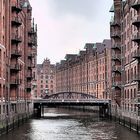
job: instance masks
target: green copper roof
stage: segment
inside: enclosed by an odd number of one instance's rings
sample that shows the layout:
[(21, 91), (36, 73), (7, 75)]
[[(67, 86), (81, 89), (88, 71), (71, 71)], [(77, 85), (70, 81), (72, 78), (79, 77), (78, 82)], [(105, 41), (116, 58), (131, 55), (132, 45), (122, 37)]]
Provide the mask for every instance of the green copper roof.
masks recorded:
[(110, 22), (113, 23), (114, 21), (114, 16), (111, 16), (111, 18)]
[(113, 4), (110, 9), (109, 12), (114, 12), (114, 4)]
[(21, 7), (26, 8), (30, 5), (29, 4), (28, 2), (24, 2), (23, 6)]

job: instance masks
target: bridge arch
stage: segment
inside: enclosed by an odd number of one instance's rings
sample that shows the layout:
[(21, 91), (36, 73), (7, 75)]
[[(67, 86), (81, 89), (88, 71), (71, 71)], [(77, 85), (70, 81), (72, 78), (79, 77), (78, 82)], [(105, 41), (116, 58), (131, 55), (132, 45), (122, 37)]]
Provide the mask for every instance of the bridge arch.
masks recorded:
[(59, 92), (51, 95), (47, 95), (42, 98), (45, 99), (80, 99), (78, 100), (83, 99), (93, 99), (97, 98), (93, 95), (88, 94), (79, 92)]

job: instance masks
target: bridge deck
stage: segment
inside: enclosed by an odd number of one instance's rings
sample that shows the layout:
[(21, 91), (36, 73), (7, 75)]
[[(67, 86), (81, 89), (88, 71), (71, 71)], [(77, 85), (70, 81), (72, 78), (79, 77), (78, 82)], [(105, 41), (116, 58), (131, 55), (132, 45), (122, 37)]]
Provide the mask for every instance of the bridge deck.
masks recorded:
[(70, 99), (72, 100), (66, 99), (35, 99), (34, 102), (34, 104), (38, 104), (49, 105), (47, 106), (52, 105), (85, 105), (94, 106), (105, 105), (110, 104), (111, 101), (107, 99), (79, 99), (81, 100), (77, 99), (76, 100), (74, 99)]

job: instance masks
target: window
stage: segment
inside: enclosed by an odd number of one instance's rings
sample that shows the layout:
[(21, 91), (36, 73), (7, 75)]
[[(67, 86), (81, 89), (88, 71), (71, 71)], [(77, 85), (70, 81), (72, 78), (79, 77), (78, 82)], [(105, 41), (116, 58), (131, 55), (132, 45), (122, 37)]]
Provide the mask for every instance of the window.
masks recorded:
[(43, 79), (43, 75), (41, 75), (41, 79)]
[(134, 89), (134, 98), (136, 98), (136, 89)]
[(129, 89), (127, 92), (127, 97), (129, 100)]
[(133, 93), (131, 88), (131, 100), (133, 97)]

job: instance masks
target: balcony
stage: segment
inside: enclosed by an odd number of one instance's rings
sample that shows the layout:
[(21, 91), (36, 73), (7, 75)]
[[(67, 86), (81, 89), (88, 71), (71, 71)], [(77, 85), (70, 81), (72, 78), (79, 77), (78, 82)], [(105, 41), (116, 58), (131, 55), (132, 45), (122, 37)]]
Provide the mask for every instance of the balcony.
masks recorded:
[(22, 51), (16, 50), (12, 50), (11, 55), (12, 57), (16, 57), (17, 58), (22, 56)]
[(119, 44), (115, 44), (110, 48), (114, 49), (118, 49), (121, 50), (121, 45)]
[(27, 84), (26, 88), (27, 92), (31, 92), (31, 83), (27, 83)]
[(21, 65), (17, 64), (11, 64), (10, 68), (11, 72), (16, 72), (21, 71)]
[(28, 69), (32, 69), (32, 63), (30, 62), (28, 62), (27, 67), (28, 65)]
[(29, 35), (33, 35), (37, 32), (35, 32), (33, 26), (28, 32)]
[(138, 11), (140, 7), (140, 0), (137, 1), (132, 3), (131, 6), (133, 8)]
[(35, 64), (33, 62), (32, 67), (33, 68), (35, 68)]
[(112, 83), (112, 87), (115, 88), (121, 88), (121, 81), (113, 81)]
[(112, 54), (112, 60), (117, 61), (121, 61), (121, 54)]
[(138, 59), (136, 60), (140, 60), (140, 50), (138, 50), (135, 54), (134, 52), (133, 58)]
[(17, 12), (18, 13), (22, 11), (22, 6), (21, 8), (20, 4), (16, 3), (12, 3), (12, 12)]
[(22, 23), (19, 17), (14, 17), (13, 15), (12, 19), (11, 23), (12, 21), (12, 26), (18, 26), (22, 25)]
[(121, 35), (120, 31), (111, 31), (111, 38), (121, 38)]
[(115, 96), (116, 99), (121, 97), (121, 92), (117, 92), (116, 91)]
[(29, 52), (28, 53), (28, 58), (31, 59), (34, 57), (33, 53)]
[(114, 72), (116, 72), (119, 73), (117, 72), (121, 73), (121, 66), (119, 65), (120, 66), (114, 65), (116, 66), (112, 66), (112, 71)]
[(21, 36), (17, 35), (19, 34), (13, 33), (12, 36), (11, 40), (12, 44), (17, 44), (22, 42), (22, 40)]
[(140, 16), (136, 17), (138, 18), (135, 17), (132, 22), (132, 26), (133, 25), (137, 27), (139, 27), (140, 25)]
[(15, 87), (21, 84), (21, 79), (15, 78), (11, 78), (10, 83), (10, 87)]
[(140, 41), (140, 34), (138, 33), (132, 37), (132, 41), (139, 43)]
[(35, 39), (34, 38), (30, 38), (28, 42), (28, 45), (31, 46), (35, 46), (36, 42), (35, 44)]
[(28, 63), (28, 69), (31, 69), (35, 67), (35, 64), (33, 63)]
[(117, 26), (120, 27), (120, 22), (116, 21), (112, 21), (111, 23), (110, 21), (110, 25), (113, 27)]
[(28, 72), (27, 75), (27, 80), (32, 80), (32, 73)]
[(140, 82), (140, 75), (136, 75), (132, 77), (132, 81), (136, 82)]

